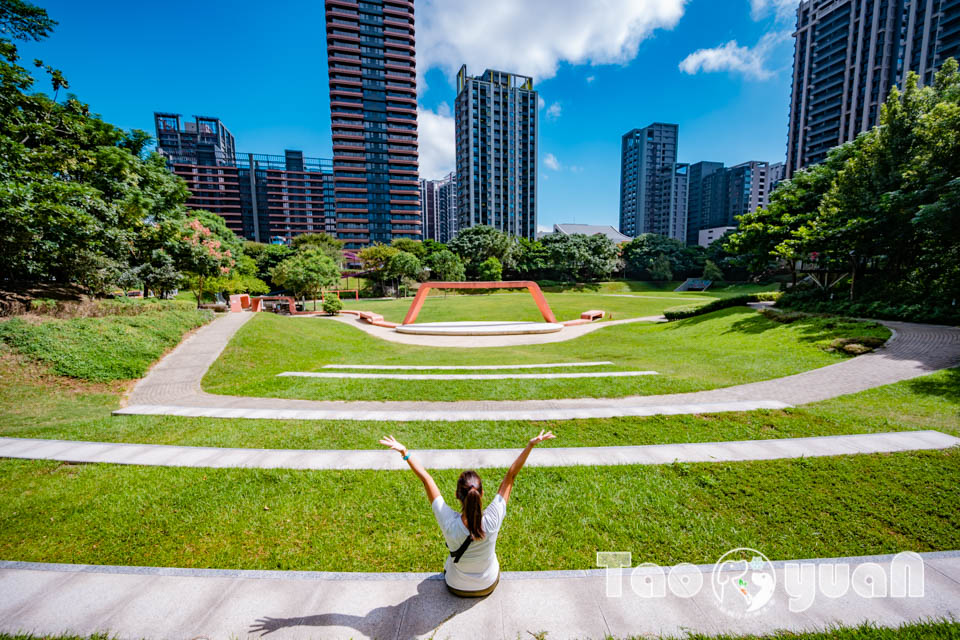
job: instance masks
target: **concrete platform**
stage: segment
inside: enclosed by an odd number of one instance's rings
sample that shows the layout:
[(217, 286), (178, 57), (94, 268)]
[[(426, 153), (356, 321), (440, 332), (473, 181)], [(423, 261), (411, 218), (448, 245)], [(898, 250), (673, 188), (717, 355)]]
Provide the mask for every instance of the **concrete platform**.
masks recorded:
[[(250, 571), (0, 562), (0, 632), (52, 636), (68, 632), (82, 636), (101, 632), (122, 640), (165, 638), (269, 638), (275, 640), (318, 638), (392, 638), (471, 638), (514, 640), (543, 632), (549, 640), (661, 636), (682, 637), (689, 633), (734, 634), (824, 630), (832, 625), (853, 626), (868, 622), (887, 628), (931, 618), (960, 618), (960, 553), (949, 551), (912, 555), (922, 569), (909, 591), (866, 598), (861, 587), (826, 596), (820, 591), (808, 602), (791, 601), (798, 588), (784, 579), (791, 566), (817, 571), (846, 566), (852, 575), (895, 576), (893, 555), (772, 562), (764, 572), (772, 577), (773, 589), (766, 605), (748, 617), (737, 617), (723, 607), (712, 586), (714, 576), (730, 581), (733, 567), (714, 573), (715, 564), (662, 567), (675, 578), (663, 595), (643, 595), (634, 588), (645, 583), (652, 569), (625, 570), (612, 577), (603, 570), (503, 572), (497, 590), (483, 599), (460, 599), (449, 594), (439, 573), (336, 573), (305, 571)], [(439, 568), (444, 554), (438, 539), (436, 563)], [(645, 558), (632, 558), (632, 566), (639, 565)]]
[(397, 326), (395, 331), (399, 333), (417, 335), (456, 336), (492, 336), (515, 335), (533, 335), (555, 333), (564, 329), (564, 325), (557, 323), (535, 322), (480, 321), (460, 321), (450, 322), (421, 323)]

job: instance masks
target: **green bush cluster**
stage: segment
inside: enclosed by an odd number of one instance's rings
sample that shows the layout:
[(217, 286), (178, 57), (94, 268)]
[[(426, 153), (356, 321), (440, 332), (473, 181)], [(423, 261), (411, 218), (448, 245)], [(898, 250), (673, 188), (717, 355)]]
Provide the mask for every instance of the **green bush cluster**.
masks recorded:
[(21, 318), (13, 318), (0, 324), (0, 340), (25, 356), (50, 366), (53, 372), (59, 375), (99, 382), (138, 378), (143, 376), (150, 365), (166, 351), (179, 343), (184, 333), (204, 324), (213, 317), (209, 311), (184, 308), (180, 305), (149, 305), (144, 312), (134, 316), (120, 315), (66, 319), (46, 319), (40, 322), (30, 322)]
[(785, 293), (778, 301), (777, 307), (812, 313), (825, 313), (855, 317), (953, 325), (960, 325), (960, 307), (956, 306), (914, 304), (883, 301), (861, 301), (853, 302), (843, 299), (829, 300), (807, 292)]
[(343, 308), (343, 303), (339, 298), (333, 295), (328, 295), (324, 300), (322, 304), (322, 308), (325, 313), (329, 315), (338, 315)]
[(664, 311), (664, 316), (669, 320), (679, 320), (709, 313), (720, 310), (737, 306), (743, 306), (753, 302), (777, 300), (780, 294), (776, 292), (762, 292), (715, 299), (703, 305), (688, 305), (669, 308)]

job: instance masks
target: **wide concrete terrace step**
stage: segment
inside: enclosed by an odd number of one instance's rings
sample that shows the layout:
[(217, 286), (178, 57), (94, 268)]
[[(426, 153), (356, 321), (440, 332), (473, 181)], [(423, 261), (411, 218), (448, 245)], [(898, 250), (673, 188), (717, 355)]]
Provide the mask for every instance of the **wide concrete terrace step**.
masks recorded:
[[(943, 449), (960, 445), (960, 439), (935, 431), (904, 432), (746, 441), (573, 448), (543, 447), (535, 449), (528, 458), (527, 466), (595, 466), (684, 462), (726, 462)], [(7, 438), (0, 438), (0, 457), (54, 460), (67, 462), (227, 468), (279, 468), (325, 470), (344, 469), (403, 469), (407, 466), (395, 453), (387, 450), (305, 450), (224, 448)], [(512, 449), (436, 449), (412, 451), (423, 465), (432, 469), (508, 467), (520, 451)]]
[[(483, 599), (458, 599), (447, 592), (440, 573), (332, 573), (297, 571), (248, 571), (0, 562), (0, 632), (43, 635), (107, 633), (122, 639), (186, 638), (355, 639), (455, 638), (516, 640), (544, 631), (548, 640), (667, 635), (680, 638), (691, 632), (713, 635), (821, 630), (833, 625), (853, 626), (868, 622), (887, 627), (932, 618), (960, 618), (960, 553), (953, 551), (912, 556), (918, 580), (899, 598), (887, 587), (884, 597), (864, 597), (864, 589), (851, 588), (832, 598), (816, 593), (804, 609), (790, 601), (797, 588), (787, 591), (785, 577), (791, 562), (774, 562), (766, 566), (774, 584), (768, 604), (743, 619), (724, 612), (712, 588), (714, 565), (664, 567), (685, 580), (659, 597), (645, 597), (632, 588), (654, 569), (642, 570), (635, 584), (630, 569), (610, 579), (603, 570), (527, 572), (503, 572), (497, 590)], [(854, 577), (865, 571), (892, 581), (898, 576), (893, 555), (793, 561), (805, 567), (847, 566)], [(730, 569), (717, 574), (725, 582), (740, 574)], [(443, 553), (438, 540), (436, 566), (442, 565)]]

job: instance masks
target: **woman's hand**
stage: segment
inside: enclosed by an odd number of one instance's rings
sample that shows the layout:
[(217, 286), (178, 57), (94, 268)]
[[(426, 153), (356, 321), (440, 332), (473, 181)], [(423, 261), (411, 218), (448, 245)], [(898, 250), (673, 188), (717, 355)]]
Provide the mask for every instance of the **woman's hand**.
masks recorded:
[(547, 431), (541, 430), (538, 436), (532, 438), (529, 442), (529, 446), (534, 446), (546, 440), (551, 439), (555, 439), (556, 437), (551, 431)]
[(402, 454), (403, 455), (407, 455), (407, 448), (399, 442), (391, 435), (382, 438), (379, 442), (380, 444), (385, 446)]

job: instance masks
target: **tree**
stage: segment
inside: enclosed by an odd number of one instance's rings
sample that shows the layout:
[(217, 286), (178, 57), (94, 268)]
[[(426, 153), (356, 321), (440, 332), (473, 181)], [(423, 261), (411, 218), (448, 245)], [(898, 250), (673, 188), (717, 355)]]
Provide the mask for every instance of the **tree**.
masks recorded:
[(279, 287), (272, 281), (271, 272), (276, 266), (295, 252), (288, 245), (259, 243), (249, 241), (244, 243), (243, 248), (244, 253), (252, 258), (256, 267), (256, 277), (265, 282), (273, 288)]
[(702, 278), (714, 282), (718, 282), (724, 279), (723, 271), (711, 260), (706, 260), (705, 263)]
[(671, 272), (671, 276), (690, 277), (699, 275), (703, 268), (705, 250), (701, 247), (689, 247), (677, 240), (663, 236), (648, 233), (639, 235), (623, 247), (622, 251), (628, 273), (633, 277), (649, 277), (655, 279), (650, 271), (650, 265), (662, 255), (666, 258)]
[[(406, 280), (416, 281), (420, 278), (423, 272), (423, 267), (419, 260), (413, 255), (404, 251), (399, 251), (390, 258), (385, 271), (386, 276), (399, 282)], [(399, 296), (399, 285), (396, 290)]]
[(495, 257), (492, 256), (479, 265), (478, 270), (478, 280), (483, 281), (502, 281), (502, 266), (499, 260)]
[(48, 36), (57, 22), (49, 18), (45, 10), (34, 5), (20, 0), (0, 0), (0, 33), (15, 40), (31, 40), (38, 41)]
[(542, 242), (521, 237), (517, 239), (517, 243), (511, 253), (512, 258), (509, 271), (521, 279), (529, 279), (536, 280), (546, 277), (551, 267), (550, 251), (544, 246)]
[(380, 294), (383, 294), (385, 280), (390, 277), (387, 271), (387, 267), (392, 257), (400, 253), (399, 249), (379, 243), (378, 243), (359, 251), (358, 257), (370, 280), (376, 283)]
[(240, 241), (226, 226), (221, 217), (206, 211), (196, 211), (194, 217), (185, 223), (181, 233), (181, 240), (177, 260), (179, 264), (188, 277), (188, 284), (195, 294), (198, 307), (202, 302), (204, 294), (210, 292), (214, 279), (230, 277), (236, 262), (235, 257), (240, 251)]
[(458, 257), (449, 250), (445, 249), (431, 254), (424, 261), (425, 266), (431, 270), (431, 278), (442, 281), (458, 282), (465, 280), (465, 273), (464, 266)]
[(657, 281), (668, 281), (672, 280), (673, 276), (669, 259), (665, 254), (661, 254), (650, 261), (647, 270), (652, 280)]
[(318, 249), (333, 260), (338, 266), (342, 266), (344, 242), (326, 233), (307, 233), (294, 236), (289, 244), (293, 250), (298, 251), (312, 249)]
[(304, 299), (309, 295), (313, 300), (316, 311), (316, 300), (324, 288), (335, 287), (340, 281), (340, 270), (331, 258), (322, 249), (304, 249), (285, 259), (273, 270), (272, 277), (275, 282), (282, 286), (292, 289), (297, 297)]
[(146, 288), (164, 289), (179, 269), (174, 259), (186, 214), (183, 205), (189, 195), (183, 181), (169, 173), (162, 158), (144, 151), (151, 137), (142, 131), (123, 131), (91, 115), (89, 107), (73, 96), (57, 103), (58, 90), (70, 87), (62, 73), (38, 60), (34, 65), (48, 74), (54, 98), (33, 91), (34, 78), (18, 63), (18, 50), (10, 39), (39, 40), (47, 36), (55, 24), (42, 9), (20, 0), (0, 0), (0, 213), (0, 270), (6, 278), (29, 281), (55, 280), (62, 283), (75, 283), (100, 293), (122, 282), (146, 281)]
[(448, 248), (454, 253), (458, 255), (463, 262), (468, 276), (476, 277), (480, 265), (491, 257), (495, 257), (501, 265), (506, 259), (512, 247), (512, 243), (510, 237), (492, 227), (481, 225), (463, 229), (448, 244)]
[(419, 260), (423, 260), (427, 254), (427, 248), (423, 242), (407, 238), (397, 238), (392, 241), (391, 246), (414, 256)]

